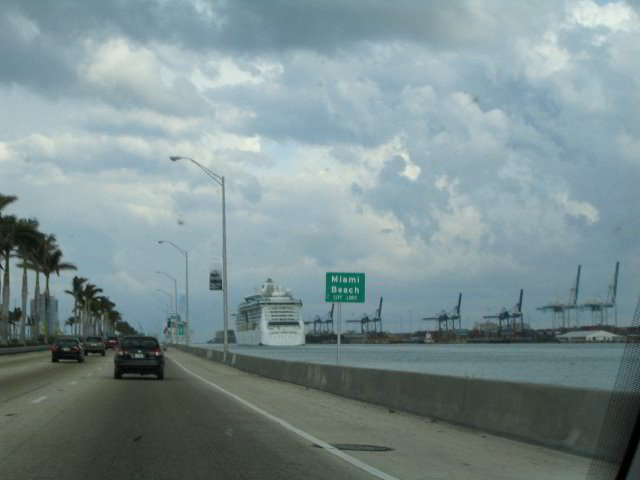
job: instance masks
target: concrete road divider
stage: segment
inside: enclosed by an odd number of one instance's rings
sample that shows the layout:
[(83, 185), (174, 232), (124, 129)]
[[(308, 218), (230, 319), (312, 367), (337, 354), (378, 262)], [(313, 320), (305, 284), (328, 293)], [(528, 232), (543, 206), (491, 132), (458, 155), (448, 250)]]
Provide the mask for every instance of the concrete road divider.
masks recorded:
[(438, 420), (469, 427), (496, 434), (590, 457), (594, 455), (602, 427), (613, 392), (558, 386), (456, 377), (451, 376), (294, 362), (262, 358), (201, 348), (173, 345), (183, 351), (265, 377), (296, 384)]
[(0, 348), (0, 356), (4, 355), (8, 355), (33, 352), (50, 350), (48, 345), (38, 345), (36, 346), (10, 347), (6, 348)]

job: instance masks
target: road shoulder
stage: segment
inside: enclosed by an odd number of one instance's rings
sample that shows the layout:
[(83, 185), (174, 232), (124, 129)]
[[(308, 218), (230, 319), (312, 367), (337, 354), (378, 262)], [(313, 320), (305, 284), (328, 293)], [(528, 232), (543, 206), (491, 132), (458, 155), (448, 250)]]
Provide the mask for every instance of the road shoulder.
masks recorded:
[(387, 451), (347, 452), (352, 456), (389, 474), (401, 478), (465, 478), (484, 479), (585, 478), (590, 463), (589, 459), (476, 431), (381, 407), (300, 386), (264, 378), (172, 349), (167, 357), (175, 360), (192, 372), (296, 427), (330, 444), (372, 445), (392, 449)]

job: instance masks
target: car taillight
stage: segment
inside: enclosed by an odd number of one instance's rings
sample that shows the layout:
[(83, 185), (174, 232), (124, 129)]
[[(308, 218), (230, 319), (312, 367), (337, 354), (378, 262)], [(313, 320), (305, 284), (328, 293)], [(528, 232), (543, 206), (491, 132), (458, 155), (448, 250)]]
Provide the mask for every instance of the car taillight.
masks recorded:
[(52, 345), (51, 347), (51, 351), (58, 351), (59, 349), (60, 348), (56, 345)]
[(157, 348), (151, 351), (151, 352), (154, 356), (158, 357), (162, 356), (162, 352), (160, 348)]
[(72, 349), (71, 350), (75, 352), (79, 351), (79, 347), (75, 346), (70, 348)]
[(116, 354), (120, 356), (122, 356), (128, 353), (126, 350), (119, 348), (116, 350)]

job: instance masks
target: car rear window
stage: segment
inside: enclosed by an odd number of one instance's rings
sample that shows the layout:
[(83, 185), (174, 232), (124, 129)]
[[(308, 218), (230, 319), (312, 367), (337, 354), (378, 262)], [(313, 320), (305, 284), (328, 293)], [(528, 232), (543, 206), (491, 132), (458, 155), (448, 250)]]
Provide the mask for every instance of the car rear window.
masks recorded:
[(159, 347), (158, 343), (155, 339), (151, 338), (125, 338), (121, 343), (122, 348), (147, 350), (157, 348)]
[(87, 341), (96, 342), (102, 342), (102, 338), (100, 337), (87, 337)]
[(108, 336), (108, 341), (118, 341), (118, 337), (114, 336), (110, 336), (109, 338)]
[(80, 342), (76, 339), (60, 339), (56, 341), (56, 344), (60, 346), (78, 346)]

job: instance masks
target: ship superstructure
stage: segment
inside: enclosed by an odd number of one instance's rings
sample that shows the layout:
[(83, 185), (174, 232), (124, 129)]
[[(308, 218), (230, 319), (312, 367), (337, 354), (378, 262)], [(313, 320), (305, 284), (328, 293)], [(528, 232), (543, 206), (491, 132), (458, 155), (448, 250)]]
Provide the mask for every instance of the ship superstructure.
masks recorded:
[(245, 297), (243, 302), (239, 305), (236, 316), (236, 327), (235, 332), (238, 345), (261, 345), (282, 346), (305, 345), (304, 323), (301, 314), (302, 302), (294, 298), (291, 293), (278, 285), (271, 279), (267, 279), (256, 294)]

